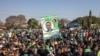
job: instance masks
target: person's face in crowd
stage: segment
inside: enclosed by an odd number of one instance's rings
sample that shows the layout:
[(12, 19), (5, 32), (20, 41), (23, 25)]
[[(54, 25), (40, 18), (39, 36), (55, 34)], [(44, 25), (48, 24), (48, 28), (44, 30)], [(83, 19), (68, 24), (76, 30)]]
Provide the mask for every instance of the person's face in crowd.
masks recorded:
[(49, 29), (51, 29), (51, 23), (49, 22), (46, 23), (46, 28)]
[(1, 53), (4, 51), (0, 50), (0, 54)]
[(10, 56), (14, 56), (14, 52), (10, 52), (9, 55)]
[(96, 51), (98, 51), (98, 46), (97, 46), (93, 49)]

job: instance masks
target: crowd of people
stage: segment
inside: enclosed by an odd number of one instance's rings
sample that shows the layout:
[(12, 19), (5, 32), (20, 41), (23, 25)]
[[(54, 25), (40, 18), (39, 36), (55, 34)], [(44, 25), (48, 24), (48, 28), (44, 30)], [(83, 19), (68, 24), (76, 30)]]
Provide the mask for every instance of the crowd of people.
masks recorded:
[(72, 30), (64, 29), (60, 30), (61, 36), (60, 38), (49, 39), (47, 40), (43, 40), (43, 34), (41, 29), (37, 29), (29, 31), (24, 30), (18, 31), (2, 30), (4, 31), (0, 33), (0, 56), (100, 56), (100, 29), (86, 29), (76, 30)]

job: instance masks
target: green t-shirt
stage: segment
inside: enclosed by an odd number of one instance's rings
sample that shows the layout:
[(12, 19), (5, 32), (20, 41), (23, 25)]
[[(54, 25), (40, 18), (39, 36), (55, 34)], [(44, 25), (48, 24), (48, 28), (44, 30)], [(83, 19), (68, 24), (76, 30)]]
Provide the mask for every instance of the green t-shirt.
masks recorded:
[(90, 52), (91, 52), (91, 49), (87, 48), (86, 50), (85, 48), (85, 53)]
[(47, 44), (45, 48), (47, 51), (50, 51), (50, 48)]
[(98, 56), (100, 56), (100, 50), (97, 55)]

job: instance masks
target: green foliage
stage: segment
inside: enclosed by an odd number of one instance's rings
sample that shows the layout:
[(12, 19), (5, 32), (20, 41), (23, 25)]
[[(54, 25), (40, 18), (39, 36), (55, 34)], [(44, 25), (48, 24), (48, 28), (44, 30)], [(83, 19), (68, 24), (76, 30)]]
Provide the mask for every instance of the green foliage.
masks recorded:
[(79, 17), (72, 21), (73, 22), (78, 22), (80, 26), (83, 26), (84, 28), (88, 28), (88, 24), (90, 23), (90, 24), (95, 24), (100, 25), (100, 18), (95, 16), (91, 16), (91, 20), (90, 18), (91, 23), (89, 22), (88, 18), (89, 20), (89, 16), (85, 16), (83, 17)]
[(34, 29), (40, 28), (40, 26), (38, 22), (39, 21), (34, 18), (30, 18), (28, 21), (28, 26), (29, 24), (30, 28), (36, 28)]

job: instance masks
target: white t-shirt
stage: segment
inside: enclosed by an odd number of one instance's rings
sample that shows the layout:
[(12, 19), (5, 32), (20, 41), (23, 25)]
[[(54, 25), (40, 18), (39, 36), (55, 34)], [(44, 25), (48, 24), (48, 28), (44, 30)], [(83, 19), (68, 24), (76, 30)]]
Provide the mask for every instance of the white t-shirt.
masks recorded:
[(12, 33), (10, 31), (8, 34), (9, 37), (12, 37)]
[(53, 56), (55, 55), (51, 52), (48, 52), (50, 53), (46, 56)]

